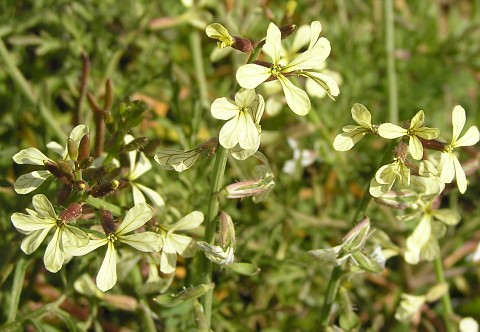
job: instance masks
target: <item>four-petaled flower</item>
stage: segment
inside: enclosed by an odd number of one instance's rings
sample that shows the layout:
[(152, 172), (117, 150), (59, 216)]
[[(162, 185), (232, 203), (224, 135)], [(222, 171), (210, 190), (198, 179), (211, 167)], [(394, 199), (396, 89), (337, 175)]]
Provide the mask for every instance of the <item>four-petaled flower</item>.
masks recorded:
[(264, 110), (264, 98), (260, 95), (256, 94), (254, 90), (246, 89), (242, 89), (236, 93), (234, 102), (224, 97), (216, 99), (211, 106), (211, 112), (214, 118), (224, 120), (228, 120), (221, 129), (219, 135), (219, 141), (221, 145), (227, 149), (232, 149), (238, 144), (241, 149), (250, 151), (254, 150), (252, 154), (258, 149), (260, 142), (261, 127), (259, 123)]
[(172, 225), (160, 225), (160, 233), (163, 239), (163, 246), (160, 263), (160, 270), (162, 273), (169, 274), (175, 272), (177, 257), (177, 253), (184, 257), (192, 257), (195, 251), (194, 242), (192, 238), (184, 235), (175, 234), (176, 231), (190, 230), (198, 227), (204, 221), (204, 214), (198, 211), (193, 211)]
[(229, 33), (227, 29), (220, 24), (218, 23), (212, 23), (206, 27), (206, 32), (207, 36), (213, 39), (217, 39), (218, 40), (217, 44), (218, 48), (224, 48), (230, 46), (234, 43), (234, 39)]
[(381, 124), (378, 128), (378, 134), (382, 137), (389, 139), (393, 139), (404, 136), (409, 136), (409, 152), (414, 159), (419, 160), (423, 157), (423, 145), (418, 137), (428, 140), (434, 139), (438, 137), (440, 133), (439, 129), (426, 127), (423, 126), (424, 120), (424, 113), (421, 109), (412, 119), (410, 123), (410, 127), (407, 129), (401, 127), (395, 124), (389, 123)]
[(321, 30), (321, 24), (317, 20), (311, 23), (310, 36), (310, 42), (307, 50), (286, 64), (281, 61), (282, 54), (281, 37), (280, 29), (273, 23), (269, 25), (265, 44), (263, 50), (271, 59), (272, 63), (267, 66), (254, 63), (244, 65), (239, 68), (236, 74), (237, 81), (242, 88), (254, 89), (259, 85), (272, 77), (278, 79), (282, 86), (288, 106), (298, 115), (306, 115), (311, 110), (311, 104), (307, 93), (303, 90), (295, 86), (288, 78), (288, 76), (301, 76), (309, 78), (313, 80), (326, 90), (327, 94), (332, 98), (338, 95), (339, 89), (334, 79), (326, 75), (314, 71), (322, 67), (323, 63), (330, 53), (330, 43), (325, 37), (319, 37)]
[(374, 129), (371, 122), (371, 114), (364, 105), (356, 103), (358, 104), (354, 104), (351, 110), (352, 118), (360, 126), (348, 125), (342, 128), (343, 133), (340, 134), (335, 137), (333, 144), (334, 149), (338, 151), (347, 151), (351, 149), (365, 134), (370, 133), (374, 133)]
[[(138, 183), (135, 181), (142, 175), (151, 169), (152, 167), (151, 163), (144, 153), (133, 150), (128, 152), (129, 163), (130, 167), (127, 177), (132, 188), (134, 204), (146, 203), (145, 195), (157, 206), (162, 206), (166, 204), (163, 199), (156, 191)], [(124, 139), (125, 143), (127, 144), (134, 140), (131, 135), (126, 135)], [(138, 154), (138, 160), (136, 159)]]
[(440, 170), (440, 179), (446, 183), (451, 183), (455, 177), (459, 191), (463, 194), (466, 190), (467, 186), (467, 182), (465, 173), (456, 155), (453, 150), (458, 147), (475, 145), (480, 139), (480, 134), (478, 128), (475, 126), (471, 126), (463, 136), (459, 137), (462, 130), (465, 124), (466, 120), (465, 110), (459, 104), (453, 108), (452, 116), (453, 134), (451, 142), (445, 146), (445, 150), (442, 152), (439, 166)]
[[(52, 175), (48, 170), (38, 170), (20, 176), (16, 181), (14, 185), (15, 191), (19, 194), (26, 194), (36, 189), (47, 179)], [(20, 151), (11, 158), (18, 164), (40, 165), (44, 166), (45, 161), (53, 162), (52, 160), (36, 148), (28, 148)], [(88, 133), (88, 127), (84, 125), (79, 125), (74, 128), (69, 136), (73, 141), (77, 147), (84, 135)], [(46, 146), (56, 153), (60, 155), (63, 160), (69, 160), (67, 149), (67, 147), (63, 148), (58, 142), (50, 142)]]
[(91, 238), (88, 244), (82, 247), (68, 245), (65, 249), (67, 253), (76, 256), (82, 256), (104, 245), (108, 245), (105, 257), (97, 275), (96, 282), (98, 288), (102, 291), (106, 291), (112, 288), (115, 284), (117, 280), (116, 264), (117, 260), (117, 254), (115, 249), (115, 245), (121, 242), (143, 252), (157, 252), (161, 250), (162, 246), (162, 237), (158, 234), (150, 231), (126, 235), (129, 233), (141, 227), (151, 219), (153, 214), (152, 208), (148, 204), (142, 203), (136, 205), (128, 211), (124, 219), (115, 231), (106, 231), (105, 237), (100, 238), (96, 237)]
[(65, 255), (64, 244), (67, 240), (72, 247), (79, 247), (85, 245), (89, 242), (88, 236), (79, 228), (69, 225), (57, 215), (52, 205), (46, 196), (42, 194), (33, 196), (32, 203), (35, 210), (26, 209), (28, 214), (18, 213), (14, 213), (11, 217), (11, 221), (16, 228), (27, 235), (22, 241), (21, 248), (26, 254), (31, 254), (38, 248), (52, 228), (55, 228), (55, 232), (46, 249), (44, 256), (44, 263), (47, 270), (54, 273), (60, 270), (64, 262)]
[(395, 158), (393, 163), (388, 164), (383, 166), (379, 168), (375, 175), (375, 177), (371, 180), (369, 192), (374, 197), (379, 197), (385, 194), (390, 191), (392, 187), (397, 180), (403, 186), (410, 186), (410, 170), (405, 164), (403, 158)]

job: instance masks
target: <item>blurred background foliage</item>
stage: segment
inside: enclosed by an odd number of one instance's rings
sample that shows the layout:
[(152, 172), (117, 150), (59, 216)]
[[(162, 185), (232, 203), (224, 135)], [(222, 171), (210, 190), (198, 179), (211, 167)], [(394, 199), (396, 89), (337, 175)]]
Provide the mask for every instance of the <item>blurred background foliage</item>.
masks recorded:
[[(3, 234), (0, 238), (0, 323), (8, 316), (15, 279), (14, 269), (20, 260), (27, 260), (28, 266), (18, 311), (28, 313), (66, 293), (70, 298), (61, 306), (66, 315), (61, 318), (47, 317), (33, 328), (64, 329), (68, 321), (91, 319), (96, 330), (142, 330), (142, 314), (154, 315), (158, 330), (185, 331), (194, 327), (190, 304), (166, 309), (137, 294), (142, 281), (127, 274), (110, 293), (121, 296), (126, 303), (141, 301), (142, 305), (134, 309), (112, 305), (117, 299), (82, 296), (70, 288), (75, 271), (66, 268), (54, 275), (44, 270), (41, 250), (27, 257), (20, 250), (21, 235), (11, 226), (10, 215), (29, 206), (32, 195), (16, 195), (13, 188), (14, 179), (27, 171), (25, 166), (14, 165), (11, 157), (21, 149), (34, 146), (45, 152), (44, 145), (53, 140), (62, 141), (56, 126), (67, 136), (71, 129), (72, 115), (80, 95), (79, 82), (82, 71), (82, 54), (87, 56), (90, 66), (88, 90), (101, 103), (106, 79), (113, 79), (116, 103), (125, 97), (142, 100), (150, 106), (143, 123), (132, 131), (135, 136), (146, 136), (157, 145), (150, 155), (163, 148), (190, 149), (218, 133), (221, 124), (210, 116), (209, 105), (214, 99), (234, 93), (236, 68), (247, 60), (244, 54), (231, 52), (216, 62), (209, 61), (216, 44), (204, 34), (205, 25), (214, 22), (223, 23), (232, 34), (258, 40), (264, 37), (269, 22), (303, 25), (319, 19), (332, 47), (327, 68), (337, 71), (343, 80), (337, 100), (312, 99), (313, 109), (307, 117), (300, 118), (285, 108), (278, 115), (264, 115), (261, 151), (266, 155), (275, 174), (276, 187), (265, 202), (256, 205), (249, 199), (238, 201), (221, 201), (220, 206), (230, 214), (235, 222), (238, 245), (236, 260), (254, 262), (262, 271), (251, 278), (218, 271), (215, 275), (214, 331), (314, 331), (331, 270), (306, 258), (304, 251), (338, 245), (351, 226), (350, 221), (368, 183), (382, 157), (386, 142), (366, 139), (348, 153), (334, 152), (331, 143), (343, 125), (351, 124), (350, 107), (357, 102), (366, 105), (377, 124), (388, 120), (388, 105), (384, 9), (382, 0), (290, 1), (260, 0), (188, 1), (129, 1), (5, 0), (0, 3), (0, 115), (0, 230)], [(480, 123), (480, 1), (452, 0), (418, 1), (395, 0), (395, 47), (400, 121), (408, 120), (420, 109), (425, 110), (427, 126), (441, 128), (443, 138), (451, 138), (451, 109), (459, 103), (467, 110), (467, 126)], [(480, 318), (480, 276), (478, 265), (466, 259), (480, 239), (480, 194), (477, 147), (470, 155), (477, 157), (467, 193), (460, 197), (453, 191), (445, 197), (444, 204), (462, 211), (462, 221), (441, 243), (456, 313)], [(388, 260), (386, 271), (378, 275), (355, 275), (345, 284), (365, 330), (409, 331), (410, 327), (393, 319), (401, 291), (423, 294), (435, 283), (431, 264), (407, 265), (401, 257)], [(195, 209), (206, 210), (212, 163), (207, 159), (182, 174), (163, 170), (156, 164), (142, 179), (165, 197), (167, 207), (157, 212), (159, 218), (171, 219), (175, 209), (185, 214)], [(411, 225), (397, 221), (391, 210), (371, 203), (368, 214), (374, 227), (385, 231), (400, 248)], [(170, 292), (193, 284), (198, 266), (196, 260), (182, 260), (179, 264)], [(295, 139), (300, 149), (315, 155), (315, 162), (303, 168), (298, 161), (291, 175), (282, 170), (286, 161), (292, 159), (293, 153), (287, 139)], [(251, 177), (254, 160), (239, 162), (232, 160), (227, 167), (226, 184)], [(421, 331), (435, 330), (438, 319), (433, 304), (417, 327)], [(91, 111), (86, 103), (81, 110), (82, 122), (93, 127)], [(51, 185), (40, 190), (53, 197), (57, 186)], [(26, 89), (19, 86), (19, 73), (29, 82)]]

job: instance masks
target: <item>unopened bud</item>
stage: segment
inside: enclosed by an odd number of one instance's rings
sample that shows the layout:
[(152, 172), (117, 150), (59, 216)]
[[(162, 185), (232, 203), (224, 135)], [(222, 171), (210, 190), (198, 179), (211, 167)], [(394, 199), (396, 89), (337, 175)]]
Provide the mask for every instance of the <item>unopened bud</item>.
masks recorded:
[(113, 83), (111, 79), (108, 79), (106, 83), (105, 90), (105, 97), (104, 110), (108, 112), (109, 112), (112, 106), (113, 100)]
[(89, 133), (86, 133), (82, 138), (79, 144), (78, 155), (78, 161), (80, 161), (80, 162), (89, 157), (90, 157), (90, 137)]
[(73, 181), (73, 176), (71, 172), (69, 173), (64, 172), (60, 167), (58, 163), (53, 162), (49, 160), (47, 160), (43, 162), (46, 168), (46, 169), (58, 179), (62, 181), (63, 183), (67, 184)]
[(69, 138), (67, 140), (67, 148), (68, 154), (72, 161), (73, 160), (77, 160), (78, 154), (79, 153), (78, 148), (75, 143), (73, 139)]
[(142, 150), (145, 145), (148, 144), (148, 139), (145, 137), (140, 137), (133, 140), (126, 145), (125, 146), (123, 149), (124, 152), (132, 151), (137, 150)]
[(408, 145), (407, 145), (401, 141), (395, 148), (394, 154), (396, 158), (400, 159), (403, 161), (405, 161), (407, 157), (408, 151)]
[(67, 174), (72, 174), (73, 172), (71, 165), (68, 161), (64, 160), (58, 160), (57, 163), (58, 166), (61, 171)]
[(297, 27), (295, 24), (291, 24), (284, 26), (280, 28), (281, 35), (281, 39), (285, 39), (286, 38), (296, 31)]
[(100, 218), (102, 227), (106, 235), (114, 233), (116, 229), (114, 220), (113, 215), (110, 210), (103, 210), (103, 208), (100, 212)]
[(237, 36), (233, 36), (233, 45), (232, 43), (231, 47), (245, 53), (249, 52), (254, 50), (254, 47), (252, 41), (246, 38)]
[(269, 177), (263, 178), (243, 181), (235, 183), (229, 185), (225, 187), (226, 194), (226, 198), (235, 199), (240, 198), (244, 198), (253, 196), (257, 196), (271, 189), (272, 184), (274, 184), (273, 180)]
[(82, 215), (82, 205), (78, 203), (72, 203), (60, 214), (59, 218), (65, 223), (67, 223), (77, 219)]
[(232, 219), (228, 214), (223, 211), (222, 210), (219, 217), (220, 221), (220, 228), (221, 242), (221, 246), (224, 247), (230, 244), (234, 249), (236, 246), (235, 231)]
[(82, 159), (79, 162), (79, 168), (82, 169), (86, 169), (92, 165), (94, 160), (93, 157), (89, 156), (89, 157)]
[(106, 183), (98, 185), (92, 187), (91, 191), (91, 195), (96, 198), (99, 197), (103, 197), (112, 194), (119, 185), (119, 181), (117, 180), (113, 180), (113, 181)]
[(367, 239), (372, 233), (369, 233), (370, 227), (370, 221), (368, 217), (365, 217), (351, 230), (347, 234), (343, 239), (344, 249), (348, 249), (349, 252), (354, 251), (362, 249), (364, 244)]

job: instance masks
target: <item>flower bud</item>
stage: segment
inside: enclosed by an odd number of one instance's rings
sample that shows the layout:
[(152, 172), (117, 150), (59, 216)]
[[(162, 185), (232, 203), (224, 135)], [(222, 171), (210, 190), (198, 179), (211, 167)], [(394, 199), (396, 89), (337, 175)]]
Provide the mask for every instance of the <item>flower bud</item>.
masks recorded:
[(221, 246), (224, 247), (230, 244), (234, 249), (236, 247), (235, 232), (233, 222), (231, 218), (228, 214), (223, 211), (221, 211), (219, 219), (220, 219), (220, 228), (221, 242)]
[(125, 146), (123, 149), (124, 152), (132, 151), (137, 150), (137, 151), (142, 149), (147, 143), (148, 145), (148, 139), (145, 137), (140, 137), (133, 140), (126, 145)]
[(73, 160), (77, 160), (79, 151), (78, 152), (78, 148), (75, 143), (73, 139), (69, 138), (67, 140), (67, 148), (68, 154), (72, 161)]
[(79, 144), (78, 155), (78, 161), (81, 162), (85, 159), (89, 157), (90, 157), (90, 137), (89, 133), (86, 133), (82, 138)]
[(113, 180), (113, 181), (106, 183), (98, 185), (92, 187), (91, 191), (91, 195), (96, 198), (99, 197), (103, 197), (112, 194), (119, 185), (119, 181), (117, 180)]
[(102, 209), (100, 212), (100, 218), (102, 227), (106, 235), (114, 233), (116, 229), (114, 220), (113, 215), (111, 211)]
[(264, 192), (269, 189), (271, 181), (266, 183), (265, 179), (254, 179), (252, 180), (248, 180), (235, 183), (229, 185), (225, 187), (226, 194), (226, 198), (232, 199), (243, 198), (260, 195)]
[(297, 26), (294, 24), (290, 24), (285, 26), (284, 26), (280, 28), (281, 35), (281, 39), (285, 39), (297, 30)]
[(78, 203), (71, 203), (59, 216), (60, 220), (61, 220), (65, 223), (67, 223), (77, 219), (82, 215), (82, 205)]
[(243, 37), (233, 36), (233, 45), (232, 43), (231, 47), (245, 53), (249, 52), (254, 50), (254, 47), (252, 41), (248, 39)]
[(72, 173), (67, 173), (62, 170), (59, 165), (60, 164), (47, 160), (43, 162), (46, 168), (46, 169), (58, 179), (64, 183), (67, 184), (71, 183), (74, 179)]
[(82, 159), (79, 161), (79, 165), (78, 165), (80, 169), (86, 169), (92, 165), (94, 160), (93, 157), (89, 156), (89, 157)]
[(64, 160), (59, 160), (58, 159), (57, 164), (60, 170), (66, 174), (72, 174), (73, 172), (71, 165), (68, 161)]

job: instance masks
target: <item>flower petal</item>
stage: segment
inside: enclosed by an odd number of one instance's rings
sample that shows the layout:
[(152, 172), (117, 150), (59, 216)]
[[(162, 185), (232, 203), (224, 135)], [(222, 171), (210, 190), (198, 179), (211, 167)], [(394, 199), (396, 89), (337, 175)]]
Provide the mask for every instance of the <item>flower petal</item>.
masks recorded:
[(153, 210), (148, 204), (142, 203), (136, 205), (128, 211), (123, 221), (119, 226), (115, 234), (118, 235), (123, 235), (128, 233), (142, 226), (152, 218)]
[(53, 273), (55, 273), (60, 270), (63, 264), (64, 260), (64, 254), (62, 244), (62, 232), (61, 228), (57, 227), (53, 237), (52, 238), (47, 247), (44, 256), (44, 263), (47, 270)]
[(390, 123), (382, 123), (378, 128), (378, 132), (381, 137), (388, 139), (394, 139), (396, 138), (401, 137), (407, 134), (407, 130), (397, 125)]
[(152, 202), (154, 204), (157, 206), (164, 206), (165, 204), (164, 200), (163, 199), (160, 194), (159, 194), (154, 190), (140, 184), (136, 184), (134, 185), (143, 192)]
[(310, 109), (311, 109), (311, 105), (310, 101), (306, 92), (296, 86), (286, 78), (281, 75), (278, 78), (282, 86), (285, 96), (288, 105), (293, 112), (299, 115), (303, 116), (309, 113)]
[(451, 145), (455, 147), (466, 146), (471, 146), (476, 144), (480, 139), (480, 134), (478, 128), (475, 126), (471, 126), (467, 131), (460, 139), (456, 140), (454, 144)]
[(271, 75), (271, 68), (255, 64), (247, 64), (242, 66), (237, 70), (236, 74), (236, 78), (240, 86), (247, 89), (255, 89), (259, 85), (267, 80)]
[(336, 136), (334, 140), (333, 145), (334, 149), (338, 151), (348, 151), (368, 132), (362, 129), (358, 129), (353, 131), (348, 132), (344, 132)]
[(83, 232), (83, 231), (76, 227), (65, 224), (63, 226), (63, 231), (68, 240), (68, 243), (73, 246), (77, 246), (77, 247), (86, 245), (89, 241), (88, 235)]
[(14, 185), (15, 191), (19, 194), (27, 194), (37, 189), (47, 178), (51, 176), (51, 172), (44, 170), (34, 171), (20, 176), (16, 181)]
[(45, 238), (50, 230), (50, 228), (45, 228), (40, 230), (34, 231), (30, 233), (22, 240), (21, 247), (22, 251), (23, 251), (28, 255), (32, 253), (38, 248)]
[(112, 242), (108, 241), (108, 245), (106, 255), (103, 261), (96, 278), (96, 282), (97, 286), (100, 290), (104, 292), (110, 289), (115, 285), (117, 280), (116, 265), (117, 258), (116, 253), (114, 246)]
[(57, 216), (54, 209), (52, 205), (46, 196), (42, 194), (38, 194), (34, 196), (33, 195), (32, 202), (34, 208), (39, 214), (42, 217), (51, 219), (55, 221), (57, 220)]
[(55, 221), (52, 221), (38, 218), (28, 215), (21, 213), (12, 213), (11, 220), (13, 225), (19, 230), (24, 232), (28, 232), (40, 230), (45, 229), (49, 229), (55, 225)]
[(140, 233), (133, 234), (120, 236), (119, 239), (122, 243), (128, 244), (138, 250), (145, 252), (158, 252), (162, 249), (163, 245), (163, 241), (162, 237), (158, 234), (153, 232), (144, 232)]
[(371, 130), (372, 128), (371, 119), (371, 115), (367, 108), (364, 105), (357, 103), (352, 106), (351, 112), (353, 120), (361, 126), (367, 128)]
[(267, 34), (265, 44), (262, 49), (264, 53), (268, 55), (271, 59), (274, 64), (278, 64), (281, 54), (282, 49), (281, 42), (281, 33), (279, 28), (271, 21), (267, 30)]
[(74, 256), (81, 256), (85, 255), (102, 246), (108, 243), (110, 241), (106, 238), (98, 239), (99, 238), (95, 239), (90, 239), (88, 243), (85, 245), (79, 247), (71, 245), (70, 243), (65, 244), (65, 245), (64, 249), (67, 254)]
[(204, 220), (204, 216), (202, 212), (198, 211), (193, 211), (187, 215), (182, 218), (173, 225), (172, 226), (171, 230), (172, 232), (176, 230), (189, 230), (197, 228)]
[(410, 129), (417, 129), (421, 127), (423, 125), (425, 116), (423, 110), (419, 110), (412, 119), (410, 123)]
[(453, 135), (452, 140), (452, 145), (456, 142), (460, 135), (461, 131), (462, 131), (466, 121), (466, 116), (465, 111), (463, 107), (459, 105), (458, 105), (454, 107), (452, 114)]
[(223, 98), (218, 98), (212, 103), (211, 108), (211, 113), (213, 117), (222, 120), (228, 120), (238, 115), (239, 111), (239, 107), (232, 102), (231, 100), (226, 98), (227, 97), (221, 97)]
[(467, 182), (465, 173), (458, 159), (459, 158), (454, 157), (453, 160), (455, 175), (456, 180), (458, 188), (460, 192), (460, 193), (464, 194), (467, 188)]
[(452, 182), (454, 177), (455, 177), (455, 159), (457, 159), (457, 157), (452, 153), (445, 152), (441, 154), (441, 160), (440, 158), (439, 168), (441, 169), (440, 174), (440, 179), (445, 183), (450, 183)]
[(321, 37), (313, 48), (308, 49), (297, 57), (287, 65), (282, 68), (282, 73), (287, 73), (295, 71), (308, 70), (316, 69), (321, 67), (323, 63), (330, 54), (331, 50), (330, 42), (325, 37)]
[(338, 85), (335, 79), (328, 75), (320, 73), (314, 72), (305, 72), (300, 75), (310, 78), (310, 79), (324, 90), (330, 98), (334, 100), (334, 98), (336, 95), (337, 97), (340, 92)]
[(168, 235), (168, 240), (167, 240), (170, 246), (173, 247), (178, 254), (184, 257), (191, 257), (192, 255), (192, 250), (191, 250), (194, 244), (194, 242), (192, 238), (184, 235), (181, 235), (172, 233)]
[(257, 127), (254, 122), (250, 114), (245, 111), (242, 111), (239, 117), (239, 122), (237, 128), (237, 139), (240, 147), (247, 150), (255, 147), (257, 143), (259, 133)]
[(417, 129), (415, 133), (418, 136), (425, 139), (429, 140), (434, 139), (438, 137), (440, 133), (440, 130), (437, 128), (422, 127), (418, 129)]
[(240, 118), (241, 117), (237, 116), (235, 117), (224, 124), (219, 133), (219, 141), (222, 146), (227, 149), (230, 149), (234, 147), (238, 142), (238, 133), (237, 133), (239, 126), (239, 122)]
[(322, 30), (322, 27), (320, 22), (318, 21), (313, 21), (310, 26), (310, 40), (308, 48), (310, 49), (311, 48), (317, 45), (317, 44), (319, 40), (319, 36)]
[(44, 161), (48, 160), (52, 160), (49, 158), (36, 148), (28, 148), (20, 151), (13, 156), (12, 159), (18, 164), (42, 165), (44, 165)]
[(409, 143), (409, 151), (411, 155), (414, 159), (418, 160), (422, 159), (423, 155), (423, 146), (420, 140), (415, 136), (410, 136)]
[(142, 203), (146, 203), (145, 197), (144, 196), (142, 192), (137, 186), (137, 184), (133, 183), (131, 183), (132, 190), (133, 196), (134, 205), (140, 204)]
[(246, 107), (252, 103), (256, 96), (255, 90), (251, 89), (241, 89), (240, 91), (236, 93), (235, 98), (235, 102), (238, 107), (238, 108), (242, 108)]
[(174, 272), (176, 267), (177, 257), (177, 255), (175, 251), (171, 252), (165, 250), (168, 245), (166, 241), (162, 250), (160, 261), (160, 271), (165, 274), (169, 274)]

